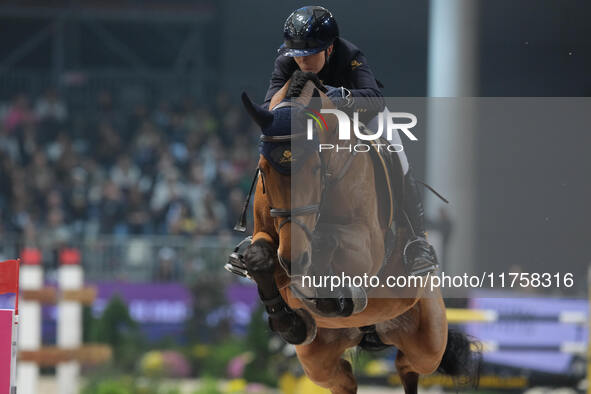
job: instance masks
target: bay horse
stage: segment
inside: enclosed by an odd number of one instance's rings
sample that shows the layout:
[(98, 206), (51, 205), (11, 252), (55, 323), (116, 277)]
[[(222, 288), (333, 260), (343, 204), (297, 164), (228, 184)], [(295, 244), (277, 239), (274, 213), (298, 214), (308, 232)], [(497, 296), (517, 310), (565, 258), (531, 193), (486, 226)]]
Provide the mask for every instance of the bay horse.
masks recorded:
[[(251, 243), (244, 252), (243, 261), (249, 276), (256, 282), (260, 297), (267, 310), (270, 328), (295, 347), (297, 356), (306, 374), (315, 384), (328, 389), (334, 394), (357, 392), (357, 385), (350, 363), (341, 357), (345, 350), (357, 346), (371, 351), (394, 345), (398, 350), (395, 365), (406, 393), (417, 393), (419, 375), (432, 373), (437, 370), (450, 375), (467, 377), (470, 383), (476, 384), (478, 371), (473, 344), (463, 333), (448, 329), (444, 302), (438, 289), (418, 288), (411, 296), (395, 297), (385, 288), (370, 289), (364, 299), (347, 288), (340, 296), (323, 298), (319, 295), (311, 301), (294, 290), (289, 263), (297, 260), (314, 267), (314, 237), (321, 222), (337, 218), (345, 232), (338, 247), (332, 249), (330, 258), (335, 262), (346, 261), (347, 272), (374, 274), (386, 266), (389, 275), (404, 275), (401, 250), (409, 236), (399, 227), (396, 232), (395, 249), (387, 264), (383, 267), (386, 233), (376, 196), (379, 190), (374, 177), (374, 165), (369, 155), (337, 155), (315, 151), (293, 158), (288, 147), (283, 153), (288, 165), (295, 165), (294, 160), (299, 160), (297, 172), (283, 173), (262, 153), (259, 160), (254, 201), (254, 230)], [(323, 108), (335, 108), (315, 74), (297, 72), (273, 98), (268, 110), (255, 104), (243, 93), (242, 99), (247, 111), (262, 129), (261, 143), (290, 143), (301, 134), (285, 129), (285, 122), (297, 108), (305, 108), (317, 97)], [(326, 131), (314, 134), (319, 143), (336, 143), (336, 120), (326, 116)], [(332, 197), (331, 203), (320, 207), (319, 200)], [(294, 184), (307, 186), (297, 190), (292, 189)], [(303, 182), (293, 183), (292, 177), (299, 177)]]

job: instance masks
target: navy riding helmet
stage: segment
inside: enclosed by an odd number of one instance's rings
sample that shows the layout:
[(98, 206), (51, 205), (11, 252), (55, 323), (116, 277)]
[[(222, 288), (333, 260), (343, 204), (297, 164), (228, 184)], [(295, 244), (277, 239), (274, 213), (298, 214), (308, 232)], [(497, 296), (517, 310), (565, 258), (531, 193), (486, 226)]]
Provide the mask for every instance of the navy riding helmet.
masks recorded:
[(318, 53), (329, 47), (339, 35), (339, 29), (336, 21), (330, 12), (326, 8), (319, 6), (305, 6), (294, 11), (287, 19), (284, 25), (284, 42), (278, 50), (279, 55), (293, 57), (306, 56)]

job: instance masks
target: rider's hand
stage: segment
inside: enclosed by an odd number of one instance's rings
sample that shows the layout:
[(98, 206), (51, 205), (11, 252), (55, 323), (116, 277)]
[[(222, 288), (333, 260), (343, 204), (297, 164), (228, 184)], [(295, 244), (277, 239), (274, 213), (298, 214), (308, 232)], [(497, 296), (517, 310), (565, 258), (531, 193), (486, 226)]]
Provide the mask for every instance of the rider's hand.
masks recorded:
[(353, 101), (351, 96), (351, 92), (347, 89), (343, 87), (336, 87), (326, 86), (328, 90), (326, 94), (331, 100), (336, 107), (340, 109), (346, 109), (351, 107)]
[(325, 86), (327, 89), (326, 95), (331, 98), (343, 97), (342, 96), (342, 91), (341, 87), (336, 87), (325, 85)]

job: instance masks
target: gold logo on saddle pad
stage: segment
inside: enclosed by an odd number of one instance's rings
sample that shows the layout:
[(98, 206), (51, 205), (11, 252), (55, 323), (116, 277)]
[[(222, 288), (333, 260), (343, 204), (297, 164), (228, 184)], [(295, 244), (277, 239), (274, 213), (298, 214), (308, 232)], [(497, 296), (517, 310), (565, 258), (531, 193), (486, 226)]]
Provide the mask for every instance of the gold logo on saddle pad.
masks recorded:
[(355, 59), (352, 61), (351, 62), (351, 69), (353, 70), (362, 65), (363, 63), (360, 62)]
[(281, 159), (278, 161), (281, 163), (293, 162), (295, 160), (292, 155), (292, 152), (289, 150), (284, 150)]

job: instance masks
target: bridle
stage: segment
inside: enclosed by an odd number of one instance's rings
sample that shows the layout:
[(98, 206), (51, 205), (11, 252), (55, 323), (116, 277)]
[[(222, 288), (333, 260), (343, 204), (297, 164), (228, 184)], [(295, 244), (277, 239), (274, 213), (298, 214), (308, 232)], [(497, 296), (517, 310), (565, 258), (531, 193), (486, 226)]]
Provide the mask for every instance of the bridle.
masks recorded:
[[(305, 205), (300, 207), (290, 208), (270, 208), (270, 216), (274, 218), (282, 218), (278, 226), (277, 232), (288, 223), (292, 223), (300, 227), (304, 232), (311, 243), (319, 223), (327, 192), (330, 188), (344, 178), (354, 159), (358, 152), (354, 150), (336, 175), (328, 171), (328, 163), (320, 158), (321, 195), (318, 203)], [(292, 134), (279, 136), (272, 136), (261, 134), (260, 141), (270, 143), (284, 143), (306, 138), (306, 132)], [(306, 216), (315, 215), (314, 227), (311, 231), (298, 217)], [(272, 110), (284, 107), (291, 107), (299, 104), (287, 101), (284, 101), (275, 106)], [(279, 261), (289, 275), (288, 265), (286, 261), (278, 254)], [(261, 174), (263, 186), (263, 194), (265, 189), (265, 175), (261, 168), (257, 169)], [(315, 129), (314, 133), (318, 133)]]

